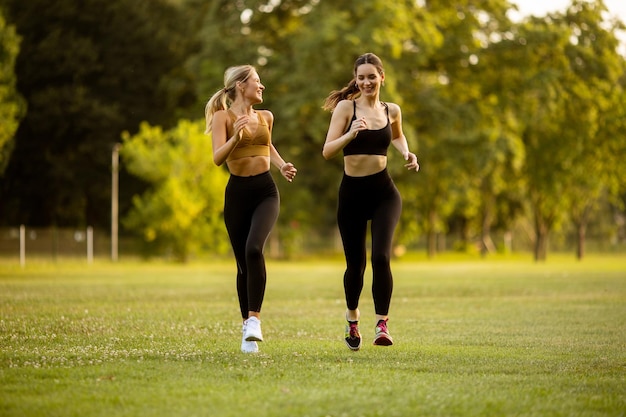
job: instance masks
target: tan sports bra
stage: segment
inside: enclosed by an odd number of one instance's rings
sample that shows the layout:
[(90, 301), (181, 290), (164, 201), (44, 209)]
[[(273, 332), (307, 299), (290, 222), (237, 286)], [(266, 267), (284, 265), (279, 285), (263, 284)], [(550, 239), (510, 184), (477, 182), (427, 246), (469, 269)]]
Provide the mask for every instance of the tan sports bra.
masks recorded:
[[(243, 131), (242, 138), (235, 148), (230, 154), (226, 161), (230, 161), (246, 157), (257, 156), (270, 156), (270, 132), (266, 121), (264, 117), (257, 113), (258, 121), (258, 126), (253, 137), (245, 128)], [(231, 119), (231, 123), (228, 129), (228, 137), (232, 137), (234, 135), (234, 131), (233, 127), (237, 117), (229, 108), (228, 113)]]

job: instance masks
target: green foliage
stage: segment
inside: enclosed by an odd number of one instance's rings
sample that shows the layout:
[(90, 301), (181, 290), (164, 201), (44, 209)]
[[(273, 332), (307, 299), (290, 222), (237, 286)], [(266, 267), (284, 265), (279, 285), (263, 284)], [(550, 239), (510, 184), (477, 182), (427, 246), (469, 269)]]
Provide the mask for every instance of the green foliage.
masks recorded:
[[(228, 66), (246, 62), (258, 65), (260, 75), (267, 88), (263, 105), (271, 109), (276, 117), (272, 139), (283, 156), (297, 166), (300, 173), (292, 189), (281, 191), (283, 195), (279, 227), (292, 231), (289, 224), (295, 217), (300, 225), (299, 232), (305, 238), (310, 231), (327, 235), (334, 233), (337, 188), (341, 175), (341, 159), (326, 161), (320, 156), (331, 114), (320, 110), (325, 98), (333, 90), (343, 87), (353, 76), (352, 65), (357, 56), (368, 51), (377, 53), (384, 60), (388, 77), (383, 93), (383, 100), (401, 103), (408, 101), (404, 95), (408, 90), (397, 83), (410, 83), (410, 78), (398, 71), (415, 70), (414, 65), (425, 61), (425, 55), (443, 41), (443, 35), (436, 28), (430, 15), (410, 1), (389, 2), (381, 0), (356, 3), (293, 1), (283, 1), (276, 8), (263, 1), (254, 1), (242, 3), (218, 2), (205, 23), (205, 47), (202, 54), (202, 67), (205, 78), (207, 96), (222, 85), (222, 71)], [(410, 142), (416, 147), (414, 131), (410, 116), (405, 126)], [(230, 42), (220, 42), (227, 37)]]
[[(193, 81), (183, 66), (194, 45), (193, 28), (177, 8), (165, 0), (84, 0), (78, 7), (74, 0), (59, 0), (52, 3), (46, 0), (1, 0), (6, 7), (8, 21), (15, 26), (22, 40), (16, 64), (17, 88), (28, 103), (28, 111), (15, 135), (15, 149), (6, 172), (6, 188), (1, 190), (0, 200), (6, 203), (0, 217), (3, 223), (14, 224), (77, 226), (88, 224), (105, 228), (110, 225), (110, 178), (111, 148), (123, 130), (136, 131), (141, 120), (168, 127), (176, 122), (176, 109), (193, 103)], [(123, 196), (142, 190), (136, 181), (124, 181)], [(127, 199), (120, 203), (123, 212), (130, 204)]]
[(204, 127), (202, 122), (191, 122), (182, 120), (175, 128), (168, 131), (142, 123), (137, 135), (124, 134), (121, 154), (129, 172), (150, 183), (152, 187), (142, 195), (133, 197), (133, 208), (123, 222), (126, 227), (139, 233), (153, 254), (162, 253), (169, 254), (178, 260), (185, 261), (191, 256), (206, 251), (223, 254), (228, 248), (222, 218), (224, 189), (229, 176), (224, 170), (214, 165), (210, 139), (203, 133)]
[(0, 125), (0, 178), (2, 177), (8, 163), (13, 147), (13, 137), (18, 127), (19, 121), (23, 116), (24, 110), (24, 103), (21, 97), (16, 90), (16, 80), (14, 68), (17, 55), (18, 55), (20, 37), (16, 34), (14, 26), (7, 24), (1, 9), (0, 10), (0, 119), (2, 122)]
[[(603, 22), (602, 3), (574, 2), (565, 15), (514, 23), (508, 19), (509, 2), (499, 0), (426, 2), (422, 6), (411, 1), (389, 2), (372, 0), (356, 3), (292, 1), (269, 3), (263, 1), (215, 2), (204, 24), (206, 42), (200, 59), (208, 94), (221, 87), (221, 73), (226, 66), (247, 62), (257, 65), (266, 87), (266, 104), (276, 115), (274, 138), (282, 153), (299, 167), (298, 187), (286, 191), (279, 227), (298, 234), (288, 225), (293, 218), (303, 219), (300, 229), (304, 236), (311, 230), (329, 235), (334, 231), (337, 183), (342, 171), (340, 158), (327, 162), (319, 156), (330, 116), (318, 110), (327, 94), (350, 81), (354, 57), (369, 50), (378, 54), (385, 63), (387, 75), (381, 98), (402, 105), (405, 133), (423, 168), (418, 175), (404, 171), (399, 157), (391, 152), (388, 166), (403, 195), (404, 210), (396, 238), (399, 243), (411, 245), (426, 233), (430, 254), (435, 254), (437, 235), (455, 234), (465, 241), (461, 246), (469, 249), (472, 241), (478, 241), (486, 254), (492, 230), (502, 233), (512, 230), (522, 216), (535, 218), (537, 241), (544, 240), (552, 229), (561, 228), (568, 220), (568, 204), (575, 201), (597, 201), (604, 189), (621, 190), (615, 165), (601, 149), (612, 149), (622, 155), (621, 146), (601, 132), (606, 128), (615, 139), (623, 137), (618, 96), (605, 86), (619, 84), (615, 76), (623, 72), (624, 59), (615, 53), (617, 23)], [(576, 155), (587, 155), (592, 147), (594, 155), (604, 155), (606, 163), (587, 157), (585, 163), (605, 166), (613, 175), (597, 174), (595, 193), (584, 186), (585, 200), (565, 195), (587, 181), (576, 181), (570, 168), (586, 166), (572, 162)], [(590, 79), (582, 69), (589, 67), (602, 82), (585, 83)], [(572, 149), (571, 142), (586, 144)]]
[[(121, 131), (135, 132), (141, 120), (168, 130), (179, 118), (200, 118), (205, 101), (222, 85), (226, 67), (244, 63), (256, 64), (266, 89), (264, 106), (275, 114), (273, 141), (283, 156), (299, 168), (297, 180), (288, 187), (281, 186), (281, 213), (275, 233), (288, 256), (312, 240), (330, 241), (336, 230), (336, 196), (342, 168), (341, 157), (326, 162), (320, 155), (330, 116), (320, 108), (327, 94), (350, 81), (354, 59), (363, 52), (375, 52), (385, 63), (386, 81), (381, 98), (402, 106), (405, 134), (422, 167), (420, 173), (407, 172), (396, 150), (390, 150), (389, 169), (402, 194), (405, 208), (396, 235), (397, 244), (422, 245), (425, 236), (431, 256), (446, 247), (436, 242), (459, 240), (452, 245), (469, 251), (479, 246), (483, 254), (494, 249), (490, 235), (509, 233), (521, 224), (535, 224), (529, 236), (537, 241), (536, 257), (544, 258), (549, 234), (583, 228), (614, 204), (617, 218), (624, 217), (626, 108), (624, 57), (616, 52), (621, 22), (606, 19), (604, 2), (574, 0), (562, 12), (512, 22), (507, 14), (513, 3), (505, 0), (385, 1), (233, 0), (86, 0), (79, 9), (72, 1), (0, 0), (23, 41), (17, 63), (18, 88), (30, 109), (16, 134), (14, 150), (0, 192), (0, 220), (10, 224), (93, 224), (108, 228), (110, 150)], [(148, 182), (162, 181), (163, 173), (155, 170), (140, 178), (122, 171), (120, 207), (124, 214), (133, 206), (132, 197), (144, 191)], [(619, 236), (619, 221), (613, 221), (612, 236)]]
[(415, 187), (404, 187), (405, 205), (405, 224), (411, 221), (416, 222), (416, 228), (427, 235), (428, 253), (432, 256), (438, 250), (435, 246), (436, 236), (456, 231), (465, 241), (461, 245), (466, 248), (473, 236), (488, 233), (495, 212), (494, 201), (515, 183), (509, 180), (519, 171), (520, 161), (523, 157), (523, 148), (511, 128), (507, 113), (501, 113), (495, 96), (486, 88), (494, 78), (492, 72), (499, 70), (485, 63), (485, 55), (492, 40), (502, 37), (512, 24), (506, 17), (507, 4), (497, 1), (479, 2), (428, 2), (427, 6), (444, 41), (425, 57), (426, 61), (420, 69), (409, 69), (414, 88), (404, 90), (404, 121), (418, 131), (419, 146), (417, 151), (422, 167), (415, 179)]
[(514, 99), (526, 155), (524, 174), (528, 191), (530, 209), (535, 224), (536, 242), (535, 255), (538, 260), (546, 258), (548, 236), (551, 230), (560, 228), (568, 219), (568, 213), (576, 224), (583, 226), (590, 211), (595, 209), (603, 193), (616, 188), (612, 178), (615, 172), (614, 159), (602, 150), (611, 149), (620, 153), (626, 152), (624, 141), (614, 133), (623, 128), (623, 123), (614, 116), (623, 111), (624, 86), (620, 80), (626, 68), (624, 58), (617, 53), (617, 41), (614, 31), (602, 18), (603, 4), (574, 1), (566, 13), (556, 13), (545, 19), (530, 19), (520, 25), (517, 42), (522, 45), (513, 46), (507, 56), (512, 57), (522, 71), (516, 73), (517, 79), (512, 81), (513, 88), (517, 93)]

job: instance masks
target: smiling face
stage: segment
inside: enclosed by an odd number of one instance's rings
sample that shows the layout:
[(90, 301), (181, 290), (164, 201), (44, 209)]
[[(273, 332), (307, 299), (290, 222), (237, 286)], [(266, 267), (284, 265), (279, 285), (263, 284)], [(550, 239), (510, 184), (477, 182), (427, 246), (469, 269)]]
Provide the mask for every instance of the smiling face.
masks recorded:
[(239, 83), (239, 88), (243, 89), (242, 90), (242, 97), (253, 104), (263, 103), (262, 93), (265, 88), (263, 84), (261, 83), (260, 78), (257, 72), (253, 70), (245, 81)]
[(356, 69), (355, 77), (357, 85), (362, 95), (369, 96), (378, 95), (380, 87), (384, 79), (384, 73), (382, 74), (378, 71), (377, 67), (369, 63), (359, 65)]

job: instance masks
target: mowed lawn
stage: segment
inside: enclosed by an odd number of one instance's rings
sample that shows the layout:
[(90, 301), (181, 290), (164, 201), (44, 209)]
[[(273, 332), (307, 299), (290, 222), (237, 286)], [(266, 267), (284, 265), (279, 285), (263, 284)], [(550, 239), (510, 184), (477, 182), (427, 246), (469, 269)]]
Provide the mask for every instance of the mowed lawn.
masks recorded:
[(529, 257), (515, 260), (393, 261), (395, 284), (389, 326), (396, 343), (391, 347), (373, 347), (374, 315), (371, 297), (371, 270), (368, 264), (361, 306), (362, 350), (352, 353), (344, 344), (343, 262), (338, 261), (268, 262), (268, 283), (262, 319), (265, 339), (258, 354), (240, 354), (241, 327), (234, 283), (235, 263), (226, 261), (187, 265), (156, 263), (59, 262), (55, 264), (34, 263), (22, 268), (6, 261), (0, 262), (0, 417), (13, 416), (126, 416), (139, 417), (162, 416), (348, 416), (626, 416), (626, 258), (594, 256), (579, 263), (570, 257), (551, 256), (546, 263), (535, 264)]

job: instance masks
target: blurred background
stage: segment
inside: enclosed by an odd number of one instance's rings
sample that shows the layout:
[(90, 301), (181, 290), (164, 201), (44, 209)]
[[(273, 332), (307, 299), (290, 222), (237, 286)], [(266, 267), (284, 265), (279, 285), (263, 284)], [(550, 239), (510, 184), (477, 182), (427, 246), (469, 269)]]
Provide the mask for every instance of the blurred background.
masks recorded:
[(353, 61), (364, 52), (376, 53), (385, 63), (386, 79), (380, 99), (401, 105), (405, 134), (422, 167), (419, 173), (405, 171), (400, 154), (390, 149), (389, 169), (403, 197), (403, 214), (395, 236), (397, 257), (423, 251), (429, 258), (448, 251), (479, 255), (526, 252), (541, 262), (552, 252), (568, 252), (582, 260), (587, 252), (626, 253), (626, 117), (624, 25), (616, 9), (601, 0), (564, 2), (561, 8), (538, 9), (529, 2), (498, 0), (362, 0), (358, 2), (313, 0), (0, 0), (0, 257), (35, 256), (51, 257), (72, 256), (163, 258), (181, 262), (231, 254), (222, 218), (223, 193), (229, 172), (213, 164), (210, 136), (204, 135), (204, 105), (222, 85), (226, 67), (247, 63), (255, 65), (266, 88), (263, 105), (275, 114), (273, 141), (280, 153), (300, 170), (291, 185), (273, 170), (281, 195), (281, 215), (266, 250), (269, 257), (284, 259), (342, 254), (335, 223), (336, 193), (342, 173), (341, 157), (326, 162), (320, 154), (331, 114), (320, 109), (327, 94), (351, 81)]

